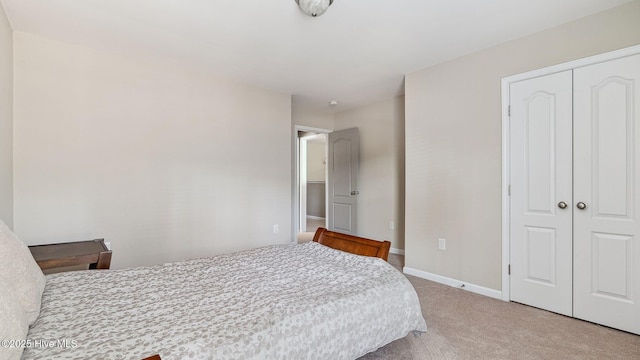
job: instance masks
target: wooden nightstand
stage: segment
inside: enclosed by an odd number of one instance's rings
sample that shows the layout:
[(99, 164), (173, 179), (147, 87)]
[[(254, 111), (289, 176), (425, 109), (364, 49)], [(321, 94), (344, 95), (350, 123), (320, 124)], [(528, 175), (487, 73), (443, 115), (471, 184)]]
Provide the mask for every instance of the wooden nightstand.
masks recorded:
[(84, 241), (41, 245), (29, 246), (29, 249), (37, 263), (42, 270), (82, 265), (88, 265), (90, 269), (109, 269), (111, 259), (112, 251), (108, 249), (104, 243), (104, 239), (96, 239)]

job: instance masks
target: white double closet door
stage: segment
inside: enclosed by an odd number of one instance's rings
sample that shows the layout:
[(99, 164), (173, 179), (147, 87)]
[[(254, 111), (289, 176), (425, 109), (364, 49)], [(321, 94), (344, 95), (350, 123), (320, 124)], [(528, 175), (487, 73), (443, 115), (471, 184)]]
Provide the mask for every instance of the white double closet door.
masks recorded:
[(640, 54), (510, 84), (510, 257), (510, 300), (635, 333), (640, 335)]

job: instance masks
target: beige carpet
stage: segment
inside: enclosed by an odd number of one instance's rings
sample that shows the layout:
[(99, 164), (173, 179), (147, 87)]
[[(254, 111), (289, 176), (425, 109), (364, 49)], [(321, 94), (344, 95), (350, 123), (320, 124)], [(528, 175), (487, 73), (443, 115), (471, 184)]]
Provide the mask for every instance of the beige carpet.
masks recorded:
[[(436, 283), (407, 275), (418, 293), (429, 332), (416, 336), (411, 334), (360, 358), (361, 360), (382, 359), (388, 360), (431, 359), (614, 359), (640, 359), (640, 336), (631, 334), (519, 304), (505, 302)], [(389, 262), (400, 269), (403, 265), (403, 257), (391, 254)]]
[(326, 227), (326, 223), (325, 219), (314, 219), (307, 217), (306, 224), (307, 232), (302, 232), (298, 234), (297, 238), (299, 243), (307, 242), (312, 240), (314, 235), (316, 231), (319, 227)]
[(326, 229), (326, 222), (324, 218), (318, 219), (311, 218), (307, 217), (306, 222), (306, 228), (307, 232), (310, 232), (315, 233), (318, 228), (321, 227), (325, 227)]

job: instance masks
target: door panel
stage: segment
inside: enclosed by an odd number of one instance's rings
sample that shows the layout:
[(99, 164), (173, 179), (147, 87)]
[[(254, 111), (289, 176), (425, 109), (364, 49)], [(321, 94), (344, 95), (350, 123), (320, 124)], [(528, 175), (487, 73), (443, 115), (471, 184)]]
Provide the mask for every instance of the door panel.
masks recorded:
[(358, 128), (352, 128), (330, 133), (328, 139), (328, 175), (329, 179), (328, 188), (329, 193), (328, 228), (331, 230), (354, 235), (356, 234), (357, 197), (357, 187), (359, 144)]
[(628, 139), (628, 135), (633, 134), (627, 130), (633, 128), (632, 109), (628, 108), (634, 104), (630, 97), (633, 93), (632, 81), (617, 76), (606, 79), (592, 89), (591, 99), (593, 108), (592, 123), (594, 133), (591, 145), (594, 157), (592, 158), (593, 184), (594, 196), (592, 200), (595, 211), (594, 215), (606, 217), (622, 217), (630, 219), (628, 212), (633, 205), (629, 192), (633, 190), (633, 184), (630, 175), (633, 170), (633, 154), (630, 147), (634, 139)]
[[(555, 149), (553, 135), (556, 121), (555, 114), (555, 98), (553, 94), (537, 90), (534, 94), (523, 100), (524, 142), (524, 165), (526, 165), (524, 177), (525, 183), (525, 210), (527, 214), (553, 215), (555, 207), (555, 196), (554, 155)], [(517, 104), (513, 106), (516, 111), (521, 110)]]
[(526, 226), (526, 238), (525, 281), (551, 286), (557, 285), (556, 278), (555, 260), (556, 256), (555, 249), (557, 246), (556, 230), (549, 228), (538, 228)]
[(344, 204), (336, 203), (333, 208), (334, 210), (334, 216), (332, 217), (334, 221), (332, 230), (336, 229), (340, 231), (352, 231), (353, 227), (351, 223), (351, 214), (353, 210), (351, 204)]
[(349, 138), (339, 137), (332, 142), (333, 150), (333, 158), (332, 156), (333, 164), (333, 194), (336, 196), (342, 196), (349, 197), (352, 190), (352, 184), (353, 180), (351, 176), (351, 151), (352, 139)]
[(638, 112), (640, 108), (640, 54), (581, 68), (574, 70), (575, 89), (574, 94), (575, 115), (574, 122), (574, 197), (576, 204), (581, 201), (587, 207), (582, 210), (574, 207), (574, 313), (576, 317), (640, 334), (640, 221), (638, 217), (640, 178), (640, 116)]
[(632, 301), (632, 285), (633, 274), (631, 273), (632, 267), (628, 265), (633, 262), (632, 255), (634, 238), (630, 236), (623, 236), (607, 234), (592, 233), (592, 266), (591, 287), (594, 295), (604, 297), (613, 298), (613, 300), (625, 300)]
[[(510, 93), (511, 119), (510, 123), (511, 213), (510, 235), (511, 291), (510, 296), (512, 300), (567, 315), (572, 315), (572, 251), (571, 228), (572, 174), (571, 165), (572, 101), (571, 97), (572, 71), (568, 71), (511, 84)], [(562, 210), (557, 204), (562, 201), (568, 206)]]

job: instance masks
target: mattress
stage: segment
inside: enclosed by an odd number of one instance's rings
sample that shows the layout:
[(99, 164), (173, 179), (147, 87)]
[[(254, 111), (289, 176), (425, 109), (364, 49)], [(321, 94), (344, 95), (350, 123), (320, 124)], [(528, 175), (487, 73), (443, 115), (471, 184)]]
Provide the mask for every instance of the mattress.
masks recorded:
[(30, 328), (23, 359), (139, 359), (159, 353), (163, 359), (355, 359), (413, 331), (427, 331), (415, 290), (403, 274), (381, 259), (350, 254), (311, 242), (302, 244), (267, 247), (231, 254), (138, 268), (103, 271), (89, 270), (48, 275), (39, 318)]

